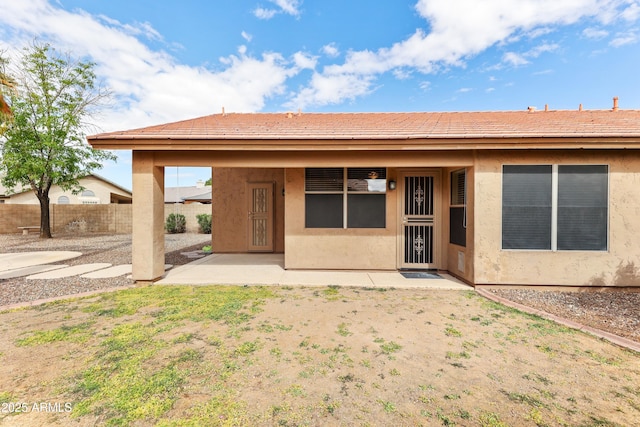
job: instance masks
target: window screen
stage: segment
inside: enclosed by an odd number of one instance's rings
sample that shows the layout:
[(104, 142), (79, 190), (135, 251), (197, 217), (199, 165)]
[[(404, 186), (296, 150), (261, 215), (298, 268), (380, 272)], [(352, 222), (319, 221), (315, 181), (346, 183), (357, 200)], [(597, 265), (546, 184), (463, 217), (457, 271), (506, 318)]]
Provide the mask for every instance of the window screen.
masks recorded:
[(466, 246), (466, 169), (451, 172), (451, 180), (450, 223), (450, 243), (462, 246)]
[(608, 167), (604, 165), (559, 165), (558, 170), (558, 206), (557, 245), (559, 250), (607, 250), (608, 187)]
[[(305, 228), (386, 228), (386, 168), (305, 168)], [(346, 219), (344, 214), (346, 209)]]
[(504, 165), (503, 170), (502, 216), (502, 249), (551, 249), (552, 183), (552, 165)]

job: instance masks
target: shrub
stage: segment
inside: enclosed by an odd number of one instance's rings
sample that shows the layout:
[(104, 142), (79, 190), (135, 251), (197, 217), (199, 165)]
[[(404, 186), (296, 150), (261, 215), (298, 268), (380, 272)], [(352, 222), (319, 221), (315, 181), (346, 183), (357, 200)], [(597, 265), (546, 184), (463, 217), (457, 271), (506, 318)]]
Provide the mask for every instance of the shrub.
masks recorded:
[(199, 225), (201, 233), (206, 234), (211, 234), (212, 221), (212, 217), (211, 214), (198, 214), (197, 216), (196, 214), (197, 221)]
[(184, 215), (180, 214), (173, 214), (173, 213), (168, 216), (166, 221), (165, 228), (167, 232), (172, 234), (179, 233), (184, 233), (186, 230), (186, 219)]

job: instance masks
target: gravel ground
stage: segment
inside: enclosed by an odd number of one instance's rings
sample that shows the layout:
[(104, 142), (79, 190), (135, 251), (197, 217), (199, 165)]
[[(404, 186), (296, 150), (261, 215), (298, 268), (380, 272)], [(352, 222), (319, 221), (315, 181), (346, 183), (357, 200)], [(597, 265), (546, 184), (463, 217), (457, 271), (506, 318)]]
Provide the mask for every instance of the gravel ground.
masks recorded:
[[(595, 292), (566, 292), (543, 290), (519, 289), (492, 289), (495, 294), (512, 301), (627, 338), (640, 343), (640, 292), (618, 290)], [(57, 236), (53, 239), (40, 239), (36, 234), (28, 236), (18, 235), (0, 235), (0, 252), (23, 252), (43, 250), (65, 250), (83, 252), (82, 256), (59, 263), (71, 265), (99, 262), (106, 262), (114, 265), (131, 263), (131, 235), (67, 235)], [(54, 280), (27, 280), (23, 278), (0, 280), (0, 306), (97, 290), (130, 285), (134, 283), (125, 276), (106, 279), (84, 279), (77, 277)], [(180, 253), (200, 249), (211, 241), (211, 235), (181, 234), (165, 235), (165, 260), (166, 264), (182, 265), (192, 261)]]
[(508, 300), (571, 320), (583, 325), (596, 328), (640, 343), (640, 290), (624, 290), (572, 291), (564, 292), (544, 290), (518, 289), (492, 289), (491, 292)]
[[(51, 239), (40, 239), (37, 234), (27, 236), (19, 235), (0, 235), (0, 253), (61, 250), (82, 252), (82, 256), (54, 264), (74, 265), (101, 262), (115, 265), (131, 263), (131, 235), (58, 235)], [(23, 278), (0, 280), (0, 306), (92, 291), (116, 287), (133, 285), (133, 281), (125, 276), (106, 279), (87, 279), (78, 277), (50, 280), (27, 280)], [(198, 250), (211, 243), (211, 235), (187, 233), (183, 234), (169, 234), (165, 236), (165, 263), (177, 266), (193, 261), (180, 253)]]

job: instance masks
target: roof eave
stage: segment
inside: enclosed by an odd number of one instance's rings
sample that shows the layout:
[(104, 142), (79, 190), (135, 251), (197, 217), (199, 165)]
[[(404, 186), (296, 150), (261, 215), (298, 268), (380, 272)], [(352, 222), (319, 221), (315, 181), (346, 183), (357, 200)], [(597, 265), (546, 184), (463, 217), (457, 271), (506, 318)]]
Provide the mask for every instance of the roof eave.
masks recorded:
[(501, 135), (481, 136), (449, 135), (445, 137), (439, 136), (410, 136), (398, 138), (380, 137), (373, 136), (346, 138), (280, 138), (276, 139), (258, 138), (230, 138), (218, 139), (185, 137), (175, 138), (124, 137), (120, 138), (92, 137), (88, 138), (89, 143), (96, 149), (158, 151), (181, 150), (229, 151), (289, 151), (293, 149), (303, 151), (321, 151), (366, 150), (372, 149), (389, 151), (398, 150), (410, 150), (429, 151), (433, 150), (508, 149), (640, 149), (640, 137), (636, 135), (631, 136), (619, 135), (599, 135), (543, 136), (537, 135), (523, 136)]

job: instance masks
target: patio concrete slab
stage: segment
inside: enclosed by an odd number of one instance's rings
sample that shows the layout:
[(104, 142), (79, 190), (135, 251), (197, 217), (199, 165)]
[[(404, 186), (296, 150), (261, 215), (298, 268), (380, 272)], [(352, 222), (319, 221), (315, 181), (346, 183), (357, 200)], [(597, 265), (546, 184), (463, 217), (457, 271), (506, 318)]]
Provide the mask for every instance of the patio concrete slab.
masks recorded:
[(191, 284), (195, 285), (214, 284), (282, 285), (326, 286), (330, 285), (345, 286), (412, 288), (423, 288), (465, 290), (474, 289), (448, 275), (443, 274), (441, 279), (409, 279), (396, 272), (338, 271), (316, 270), (284, 270), (284, 258), (282, 254), (214, 254), (182, 266), (177, 267), (167, 273), (157, 284)]
[(15, 269), (0, 273), (0, 280), (27, 276), (43, 272), (64, 268), (69, 266), (64, 264), (62, 265), (39, 265)]
[(93, 263), (91, 264), (83, 264), (41, 273), (26, 277), (27, 280), (38, 280), (57, 279), (80, 275), (86, 273), (93, 271), (110, 267), (113, 264), (107, 263)]
[(2, 272), (36, 265), (49, 264), (75, 258), (83, 254), (81, 252), (69, 251), (39, 251), (35, 252), (29, 252), (7, 253), (0, 254), (0, 272)]

